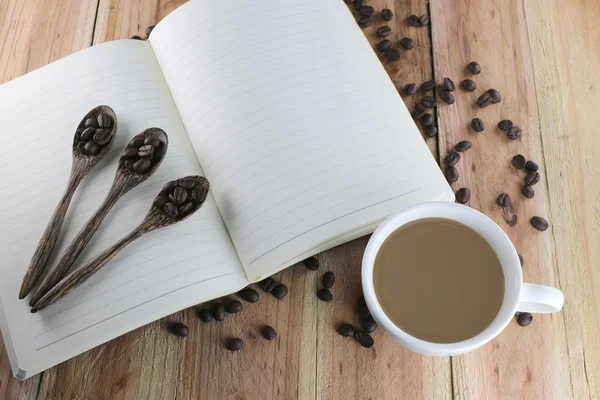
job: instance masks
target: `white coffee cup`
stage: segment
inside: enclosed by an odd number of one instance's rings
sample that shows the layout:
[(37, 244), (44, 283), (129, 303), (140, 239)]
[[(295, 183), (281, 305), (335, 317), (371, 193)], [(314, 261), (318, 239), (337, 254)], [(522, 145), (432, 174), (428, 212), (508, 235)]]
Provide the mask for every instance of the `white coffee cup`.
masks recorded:
[[(460, 354), (471, 351), (487, 343), (499, 334), (514, 317), (516, 312), (549, 313), (561, 311), (565, 298), (560, 290), (551, 287), (527, 283), (523, 283), (521, 267), (517, 252), (509, 238), (500, 227), (485, 215), (471, 208), (454, 203), (430, 202), (411, 207), (390, 217), (381, 224), (370, 238), (363, 257), (362, 268), (362, 279), (363, 293), (371, 314), (381, 328), (406, 347), (416, 352), (427, 355), (446, 356)], [(468, 226), (476, 231), (491, 245), (501, 262), (505, 279), (505, 290), (503, 302), (499, 312), (493, 321), (486, 329), (470, 339), (454, 343), (432, 343), (417, 338), (405, 332), (391, 321), (380, 305), (374, 290), (373, 277), (374, 262), (378, 251), (383, 243), (392, 233), (405, 224), (419, 219), (436, 217), (450, 219)], [(433, 251), (436, 243), (431, 243)]]

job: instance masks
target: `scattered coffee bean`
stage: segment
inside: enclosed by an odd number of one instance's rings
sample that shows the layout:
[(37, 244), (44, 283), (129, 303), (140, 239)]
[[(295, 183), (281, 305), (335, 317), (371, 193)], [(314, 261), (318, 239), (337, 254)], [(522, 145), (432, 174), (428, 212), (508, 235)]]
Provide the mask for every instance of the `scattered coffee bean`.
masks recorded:
[(481, 68), (479, 64), (477, 62), (473, 61), (469, 63), (467, 67), (472, 74), (478, 74), (481, 72)]
[(472, 148), (472, 143), (469, 141), (465, 141), (467, 140), (463, 141), (462, 141), (456, 144), (455, 149), (458, 152), (463, 152), (468, 150)]
[(456, 201), (461, 204), (465, 204), (469, 201), (470, 197), (470, 189), (466, 188), (463, 187), (456, 192)]
[(152, 25), (147, 27), (145, 32), (147, 37), (149, 37), (155, 26), (156, 25)]
[(405, 37), (400, 40), (399, 43), (404, 49), (409, 50), (413, 48), (414, 48), (415, 44), (414, 40), (410, 38)]
[(523, 195), (527, 198), (530, 199), (534, 197), (535, 193), (534, 189), (530, 186), (528, 185), (524, 185), (521, 190)]
[(348, 324), (342, 324), (338, 327), (337, 331), (341, 336), (346, 337), (353, 337), (355, 334), (355, 329), (352, 325)]
[(309, 257), (303, 261), (303, 263), (307, 269), (314, 271), (318, 270), (320, 265), (318, 259), (315, 257)]
[(429, 18), (427, 14), (424, 14), (420, 17), (419, 18), (420, 22), (420, 26), (424, 26), (428, 24), (429, 22)]
[(328, 289), (332, 288), (335, 282), (335, 275), (333, 272), (329, 271), (325, 273), (322, 278), (322, 283), (324, 287)]
[(513, 156), (512, 161), (513, 166), (518, 169), (522, 169), (525, 165), (526, 164), (526, 160), (524, 156), (520, 154), (516, 154), (518, 155)]
[(224, 320), (226, 315), (226, 311), (225, 307), (221, 304), (218, 304), (214, 307), (213, 312), (213, 316), (216, 321), (222, 321)]
[(455, 90), (455, 86), (453, 81), (449, 78), (444, 78), (443, 82), (443, 86), (445, 90), (449, 91), (453, 91)]
[(477, 132), (483, 132), (485, 129), (485, 125), (483, 121), (479, 118), (473, 118), (471, 122), (471, 127)]
[(184, 337), (188, 335), (189, 331), (188, 327), (184, 324), (180, 323), (176, 323), (172, 325), (171, 326), (171, 333), (179, 337)]
[(431, 108), (435, 107), (437, 103), (435, 97), (431, 96), (425, 96), (421, 99), (420, 103), (423, 107), (427, 108)]
[(507, 135), (510, 140), (516, 140), (520, 138), (521, 136), (521, 131), (520, 127), (516, 126), (514, 126), (508, 130)]
[(422, 126), (425, 128), (432, 126), (433, 126), (434, 120), (434, 119), (431, 113), (426, 113), (421, 119), (420, 121)]
[(239, 313), (243, 308), (242, 303), (236, 300), (232, 300), (225, 305), (225, 309), (228, 313), (233, 314)]
[(261, 330), (261, 333), (262, 335), (265, 339), (270, 341), (275, 339), (277, 335), (277, 334), (274, 328), (270, 326), (266, 325), (268, 326), (264, 326)]
[(358, 20), (358, 24), (361, 28), (365, 28), (371, 26), (373, 22), (373, 19), (369, 17), (365, 17)]
[(501, 207), (506, 207), (510, 199), (507, 193), (502, 193), (497, 197), (496, 201), (497, 205), (498, 205)]
[(376, 31), (376, 35), (380, 37), (386, 37), (392, 34), (392, 29), (388, 26), (380, 26)]
[(378, 326), (374, 319), (373, 318), (369, 318), (364, 320), (360, 323), (363, 329), (366, 333), (372, 333), (376, 330)]
[(152, 158), (153, 156), (154, 151), (154, 147), (150, 145), (143, 145), (143, 146), (139, 148), (138, 153), (139, 156), (143, 158)]
[(246, 288), (241, 291), (237, 293), (241, 298), (247, 302), (252, 303), (256, 303), (259, 299), (260, 298), (259, 293), (255, 290), (251, 288)]
[(362, 346), (366, 348), (370, 348), (374, 345), (374, 341), (372, 337), (367, 333), (361, 330), (356, 330), (354, 336), (357, 342)]
[(430, 80), (421, 84), (420, 88), (423, 92), (427, 92), (432, 90), (435, 88), (435, 84), (436, 85), (434, 80)]
[(101, 149), (101, 146), (92, 141), (90, 141), (85, 144), (84, 149), (87, 154), (94, 155), (99, 153)]
[(433, 126), (430, 126), (426, 128), (424, 133), (427, 137), (431, 138), (435, 137), (438, 133), (438, 132), (437, 128)]
[(272, 295), (276, 298), (280, 300), (284, 298), (288, 293), (288, 289), (286, 285), (282, 284), (279, 284), (275, 286), (271, 292)]
[(480, 96), (477, 101), (477, 105), (481, 108), (484, 108), (492, 104), (492, 97), (490, 93), (488, 92), (486, 92)]
[(366, 0), (355, 0), (355, 9), (359, 11), (364, 6), (366, 6)]
[(383, 40), (376, 45), (376, 49), (380, 52), (384, 52), (392, 46), (392, 42), (391, 41), (386, 39), (387, 40)]
[(369, 5), (364, 5), (360, 7), (359, 12), (362, 15), (366, 17), (371, 17), (374, 15), (374, 11), (375, 11), (373, 7)]
[(507, 131), (511, 129), (513, 126), (513, 122), (510, 120), (501, 120), (497, 125), (499, 129), (503, 131)]
[(547, 221), (543, 218), (538, 216), (535, 216), (531, 218), (530, 222), (532, 226), (536, 229), (540, 231), (545, 231), (548, 227), (549, 226)]
[(321, 300), (327, 302), (329, 302), (333, 300), (333, 296), (330, 290), (326, 288), (322, 288), (317, 291), (317, 297)]
[(360, 302), (357, 308), (357, 314), (358, 314), (360, 318), (364, 319), (371, 318), (371, 314), (366, 304), (360, 304)]
[(492, 100), (492, 104), (495, 104), (500, 102), (501, 100), (501, 96), (499, 92), (495, 89), (489, 89), (488, 92), (491, 96)]
[(388, 60), (392, 61), (396, 61), (400, 59), (400, 51), (394, 48), (390, 48), (386, 50), (385, 55)]
[(519, 254), (518, 255), (519, 260), (521, 267), (522, 267), (524, 263), (523, 257)]
[(141, 158), (141, 159), (134, 163), (133, 166), (133, 171), (139, 174), (143, 174), (147, 172), (151, 169), (152, 163), (149, 159), (145, 158)]
[(419, 105), (416, 105), (414, 110), (410, 113), (414, 120), (415, 119), (417, 120), (423, 117), (427, 112), (427, 110)]
[(455, 98), (453, 94), (451, 92), (444, 89), (439, 92), (439, 95), (442, 100), (443, 101), (448, 104), (454, 104), (455, 102)]
[(407, 18), (407, 22), (411, 25), (416, 27), (421, 26), (421, 22), (419, 17), (416, 15), (411, 15)]
[(517, 323), (521, 326), (523, 327), (529, 325), (533, 320), (533, 318), (531, 314), (527, 312), (522, 312), (517, 318)]
[(238, 338), (233, 338), (229, 340), (228, 340), (226, 344), (226, 348), (231, 351), (237, 351), (241, 350), (244, 346), (244, 343), (242, 339)]
[(83, 141), (87, 141), (92, 140), (96, 132), (96, 129), (91, 127), (87, 128), (81, 133), (81, 140)]
[(393, 14), (392, 10), (388, 9), (389, 8), (385, 8), (381, 10), (380, 17), (385, 21), (391, 21), (393, 18)]
[(477, 87), (476, 83), (473, 80), (469, 79), (464, 79), (461, 83), (461, 85), (465, 90), (470, 91), (474, 91)]
[(539, 167), (536, 163), (530, 160), (526, 162), (524, 167), (525, 167), (526, 170), (531, 171), (538, 171)]
[(198, 310), (198, 315), (200, 319), (204, 322), (208, 323), (208, 322), (212, 321), (213, 317), (212, 313), (207, 309), (205, 308)]
[(137, 40), (144, 40), (138, 35), (134, 35), (133, 37), (132, 35), (130, 39)]
[(404, 86), (403, 90), (404, 94), (410, 96), (415, 94), (417, 90), (417, 88), (416, 84), (412, 83)]
[(267, 293), (271, 292), (276, 285), (276, 283), (274, 279), (269, 277), (270, 278), (267, 278), (263, 281), (261, 283), (261, 287), (263, 291)]
[(534, 171), (531, 171), (526, 175), (525, 180), (526, 185), (530, 186), (534, 186), (536, 184), (540, 181), (540, 175), (538, 172)]
[(453, 151), (449, 153), (448, 153), (444, 160), (445, 165), (450, 166), (454, 166), (460, 161), (461, 157), (462, 156), (458, 153)]
[(459, 175), (458, 171), (455, 167), (451, 166), (447, 166), (445, 176), (448, 182), (451, 183), (458, 181), (459, 177)]

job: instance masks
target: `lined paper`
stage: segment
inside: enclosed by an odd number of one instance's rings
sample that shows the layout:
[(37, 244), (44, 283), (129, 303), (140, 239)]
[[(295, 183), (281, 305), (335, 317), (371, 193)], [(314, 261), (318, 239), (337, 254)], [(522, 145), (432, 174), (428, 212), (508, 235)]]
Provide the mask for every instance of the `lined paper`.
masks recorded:
[(63, 226), (61, 238), (50, 263), (56, 259), (104, 199), (113, 180), (119, 155), (132, 136), (154, 125), (163, 129), (169, 134), (169, 146), (166, 158), (153, 176), (129, 192), (118, 201), (76, 263), (80, 265), (117, 241), (142, 221), (154, 198), (167, 181), (189, 175), (202, 173), (152, 50), (147, 42), (132, 40), (106, 43), (78, 53), (0, 87), (0, 120), (4, 128), (0, 145), (0, 178), (4, 188), (0, 210), (0, 252), (3, 260), (0, 284), (0, 294), (7, 327), (3, 325), (3, 334), (18, 354), (18, 367), (32, 374), (139, 326), (199, 302), (238, 290), (247, 283), (245, 276), (211, 195), (201, 210), (180, 224), (151, 233), (127, 247), (106, 266), (68, 296), (39, 313), (31, 314), (26, 300), (18, 300), (18, 291), (31, 257), (59, 198), (65, 188), (71, 166), (71, 147), (75, 128), (87, 111), (100, 104), (107, 104), (115, 110), (118, 120), (118, 129), (113, 148), (82, 182), (73, 199)]
[(202, 168), (212, 183), (215, 200), (249, 278), (253, 279), (285, 267), (301, 256), (337, 243), (339, 238), (366, 233), (358, 227), (370, 226), (406, 206), (427, 200), (450, 200), (453, 196), (394, 87), (343, 2), (336, 0), (293, 1), (289, 0), (266, 0), (254, 2), (234, 0), (226, 2), (195, 1), (183, 6), (155, 28), (151, 42)]

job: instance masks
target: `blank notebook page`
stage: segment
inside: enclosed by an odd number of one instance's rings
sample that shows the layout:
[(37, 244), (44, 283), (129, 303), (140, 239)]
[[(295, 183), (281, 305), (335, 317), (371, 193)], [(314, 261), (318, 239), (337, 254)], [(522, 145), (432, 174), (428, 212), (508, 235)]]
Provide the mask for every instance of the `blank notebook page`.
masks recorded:
[(40, 312), (31, 315), (26, 300), (18, 300), (19, 288), (33, 252), (65, 187), (71, 166), (72, 142), (76, 127), (87, 111), (100, 104), (107, 104), (115, 110), (118, 120), (117, 136), (110, 152), (82, 182), (73, 199), (62, 230), (62, 235), (51, 262), (58, 257), (105, 197), (114, 177), (118, 158), (126, 144), (134, 135), (151, 126), (162, 127), (170, 137), (166, 158), (153, 176), (125, 195), (118, 201), (76, 264), (91, 258), (123, 236), (142, 221), (155, 196), (167, 181), (189, 175), (202, 173), (148, 42), (127, 40), (107, 43), (82, 51), (0, 87), (0, 118), (3, 128), (0, 146), (0, 179), (5, 189), (0, 196), (0, 247), (2, 263), (0, 293), (5, 321), (10, 328), (3, 327), (4, 340), (14, 346), (20, 367), (30, 374), (142, 325), (203, 300), (232, 292), (244, 286), (246, 279), (211, 196), (200, 211), (181, 224), (151, 233), (129, 246), (101, 270), (68, 296)]
[(340, 236), (377, 221), (409, 205), (426, 200), (450, 200), (453, 196), (403, 103), (344, 3), (339, 0), (272, 0), (215, 2), (204, 0), (187, 3), (157, 26), (150, 39), (201, 166), (212, 183), (216, 202), (249, 278), (253, 279), (289, 264), (292, 259)]

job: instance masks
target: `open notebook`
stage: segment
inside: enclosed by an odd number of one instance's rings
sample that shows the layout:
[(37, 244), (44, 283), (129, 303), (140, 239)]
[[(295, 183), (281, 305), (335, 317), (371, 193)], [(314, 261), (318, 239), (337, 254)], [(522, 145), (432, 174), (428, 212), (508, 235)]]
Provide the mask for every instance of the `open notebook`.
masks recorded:
[[(0, 87), (0, 180), (2, 184), (0, 215), (0, 322), (14, 375), (21, 380), (140, 326), (200, 302), (229, 294), (318, 252), (373, 231), (383, 218), (411, 204), (433, 200), (453, 200), (454, 196), (391, 82), (342, 0), (244, 0), (188, 2), (163, 20), (154, 30), (149, 41), (121, 40), (83, 50)], [(29, 260), (65, 186), (71, 163), (71, 145), (75, 128), (86, 111), (102, 103), (111, 106), (117, 114), (119, 127), (112, 151), (83, 181), (71, 204), (52, 263), (99, 205), (112, 182), (119, 154), (132, 136), (151, 126), (161, 127), (169, 134), (170, 144), (165, 161), (150, 179), (121, 198), (76, 264), (88, 260), (140, 223), (164, 182), (188, 175), (203, 174), (211, 182), (212, 194), (199, 212), (181, 224), (152, 233), (128, 247), (109, 264), (71, 294), (39, 313), (31, 314), (26, 300), (18, 300), (18, 291)]]

